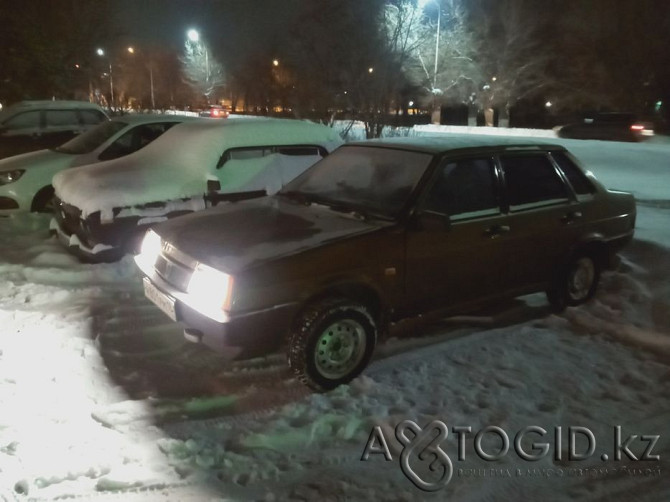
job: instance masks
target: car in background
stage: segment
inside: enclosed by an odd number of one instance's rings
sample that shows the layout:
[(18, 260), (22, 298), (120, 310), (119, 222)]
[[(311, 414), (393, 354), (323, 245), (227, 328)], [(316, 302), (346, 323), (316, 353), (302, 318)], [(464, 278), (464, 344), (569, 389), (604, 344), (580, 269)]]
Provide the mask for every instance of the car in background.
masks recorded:
[(228, 118), (230, 114), (229, 109), (221, 105), (211, 105), (208, 109), (201, 111), (199, 114), (200, 117), (213, 118)]
[(641, 121), (634, 114), (628, 113), (612, 112), (610, 113), (603, 113), (591, 114), (586, 117), (580, 122), (569, 124), (555, 128), (558, 136), (562, 138), (579, 139), (587, 139), (634, 142), (643, 140), (654, 135), (654, 128), (652, 122)]
[(102, 123), (55, 148), (26, 153), (0, 160), (0, 216), (5, 216), (19, 212), (52, 212), (54, 191), (51, 180), (55, 174), (68, 168), (92, 164), (125, 156), (142, 148), (176, 124), (193, 118), (164, 115), (125, 115)]
[(229, 357), (252, 357), (285, 348), (290, 366), (301, 381), (318, 390), (327, 390), (354, 379), (370, 361), (378, 337), (387, 335), (392, 324), (411, 317), (464, 313), (502, 299), (544, 290), (556, 311), (585, 302), (594, 295), (601, 271), (617, 263), (616, 254), (633, 237), (636, 213), (633, 195), (606, 189), (589, 173), (585, 173), (564, 147), (531, 140), (453, 136), (448, 138), (410, 138), (352, 143), (343, 146), (270, 197), (224, 205), (159, 224), (147, 232), (135, 261), (144, 275), (145, 295), (172, 319), (183, 324), (186, 340), (204, 344)]
[(73, 137), (109, 119), (101, 107), (96, 104), (82, 101), (45, 101), (23, 101), (4, 108), (0, 112), (0, 158), (11, 156), (30, 151), (53, 148), (67, 141)]
[(133, 250), (147, 228), (161, 221), (224, 202), (274, 193), (343, 142), (334, 129), (307, 121), (253, 118), (232, 118), (225, 121), (198, 119), (176, 125), (145, 148), (122, 158), (67, 170), (57, 174), (53, 181), (57, 204), (51, 228), (70, 251), (86, 261), (112, 261)]

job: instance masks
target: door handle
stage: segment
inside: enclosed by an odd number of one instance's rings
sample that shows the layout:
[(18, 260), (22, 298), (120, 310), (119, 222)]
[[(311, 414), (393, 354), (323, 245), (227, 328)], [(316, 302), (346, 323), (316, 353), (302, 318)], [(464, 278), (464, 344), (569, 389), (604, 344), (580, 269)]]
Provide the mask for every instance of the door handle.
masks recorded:
[(490, 237), (488, 238), (494, 239), (500, 237), (502, 234), (510, 232), (511, 228), (507, 225), (493, 225), (484, 231), (485, 236)]
[(561, 221), (566, 224), (570, 224), (579, 219), (582, 218), (582, 213), (579, 211), (570, 211), (563, 216), (561, 217)]

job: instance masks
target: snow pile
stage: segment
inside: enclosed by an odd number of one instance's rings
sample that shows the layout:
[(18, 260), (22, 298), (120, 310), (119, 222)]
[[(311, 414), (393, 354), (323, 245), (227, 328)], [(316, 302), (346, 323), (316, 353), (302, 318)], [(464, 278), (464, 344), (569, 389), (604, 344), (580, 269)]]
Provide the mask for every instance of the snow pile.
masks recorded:
[[(215, 354), (183, 341), (181, 330), (143, 296), (141, 282), (130, 256), (116, 264), (84, 265), (71, 258), (47, 232), (48, 216), (28, 215), (0, 221), (0, 500), (96, 499), (115, 500), (507, 500), (670, 500), (670, 490), (664, 470), (670, 450), (667, 434), (670, 400), (666, 391), (670, 376), (670, 193), (659, 190), (656, 200), (639, 205), (637, 239), (625, 249), (620, 270), (604, 274), (598, 294), (590, 304), (552, 316), (542, 295), (529, 295), (476, 316), (462, 316), (430, 325), (409, 321), (397, 327), (392, 340), (378, 346), (374, 362), (360, 378), (327, 394), (314, 394), (292, 378), (281, 354), (224, 366)], [(546, 428), (577, 426), (590, 428), (597, 441), (595, 454), (583, 461), (569, 461), (567, 440), (560, 449), (562, 460), (555, 460), (554, 452), (535, 462), (522, 461), (512, 450), (497, 461), (482, 461), (475, 453), (473, 434), (490, 425), (502, 428), (513, 440), (516, 432), (532, 424)], [(399, 468), (402, 445), (394, 438), (397, 423), (413, 419), (423, 428), (433, 420), (443, 420), (451, 430), (442, 447), (455, 466), (448, 486), (431, 496), (415, 487)], [(652, 145), (616, 145), (619, 158), (591, 168), (598, 177), (609, 174), (637, 193), (651, 193), (658, 171), (653, 161), (661, 147)], [(613, 427), (620, 425), (624, 436), (638, 435), (629, 448), (639, 456), (645, 448), (640, 435), (661, 435), (652, 452), (662, 461), (613, 460)], [(360, 461), (367, 441), (375, 425), (384, 433), (393, 462), (378, 454)], [(455, 426), (472, 427), (464, 442), (465, 460), (458, 460)], [(604, 149), (601, 142), (581, 142), (584, 158)], [(494, 435), (481, 443), (485, 451), (498, 452), (500, 443)]]

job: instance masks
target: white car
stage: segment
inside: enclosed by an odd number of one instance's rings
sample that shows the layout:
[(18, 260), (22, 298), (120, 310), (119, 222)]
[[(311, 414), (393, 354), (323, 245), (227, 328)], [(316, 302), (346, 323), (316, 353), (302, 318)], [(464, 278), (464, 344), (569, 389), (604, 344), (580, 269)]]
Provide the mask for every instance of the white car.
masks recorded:
[(193, 118), (189, 117), (160, 115), (128, 115), (107, 121), (53, 149), (26, 153), (0, 160), (0, 217), (19, 212), (50, 212), (52, 208), (53, 192), (52, 179), (55, 174), (67, 168), (92, 164), (125, 156), (143, 147), (176, 124)]
[(195, 119), (175, 126), (145, 148), (122, 158), (64, 171), (54, 177), (56, 210), (51, 228), (70, 251), (88, 261), (114, 261), (128, 251), (134, 251), (138, 242), (150, 226), (158, 222), (225, 202), (276, 193), (287, 183), (344, 142), (336, 131), (329, 127), (305, 121), (261, 118), (230, 118), (226, 120)]

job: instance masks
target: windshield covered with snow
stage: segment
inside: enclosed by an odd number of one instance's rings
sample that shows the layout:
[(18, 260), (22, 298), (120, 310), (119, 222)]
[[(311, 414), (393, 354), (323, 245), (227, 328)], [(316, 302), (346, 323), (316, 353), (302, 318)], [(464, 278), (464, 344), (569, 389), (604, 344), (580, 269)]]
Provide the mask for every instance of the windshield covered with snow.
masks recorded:
[(80, 154), (89, 153), (96, 149), (119, 131), (126, 127), (127, 123), (116, 121), (107, 121), (77, 136), (71, 140), (56, 148), (54, 150), (61, 153), (74, 154)]
[(365, 214), (393, 218), (397, 216), (406, 204), (410, 195), (430, 163), (432, 155), (425, 153), (384, 148), (353, 146), (342, 147), (286, 186), (281, 193), (286, 196), (295, 197), (311, 202), (326, 204), (339, 210), (359, 211)]

